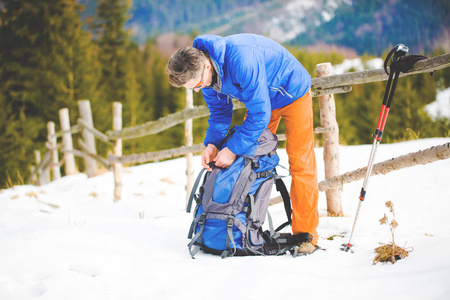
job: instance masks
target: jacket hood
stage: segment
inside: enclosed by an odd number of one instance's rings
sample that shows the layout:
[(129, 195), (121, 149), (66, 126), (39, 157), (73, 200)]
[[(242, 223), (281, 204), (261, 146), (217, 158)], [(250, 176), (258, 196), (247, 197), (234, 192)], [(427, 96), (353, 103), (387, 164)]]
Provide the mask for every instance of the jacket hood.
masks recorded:
[(218, 65), (219, 71), (219, 76), (223, 77), (223, 67), (225, 59), (226, 43), (225, 39), (223, 37), (215, 35), (210, 35), (201, 35), (196, 38), (193, 43), (193, 47), (194, 47), (200, 50), (206, 51), (208, 54), (214, 61)]

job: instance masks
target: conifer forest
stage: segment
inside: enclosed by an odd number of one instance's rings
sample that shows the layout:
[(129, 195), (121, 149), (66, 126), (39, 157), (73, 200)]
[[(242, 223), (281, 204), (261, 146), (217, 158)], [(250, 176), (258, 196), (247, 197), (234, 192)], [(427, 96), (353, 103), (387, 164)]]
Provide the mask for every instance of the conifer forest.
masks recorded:
[[(165, 67), (170, 54), (158, 47), (156, 35), (139, 44), (133, 38), (131, 31), (125, 28), (132, 1), (118, 0), (97, 0), (96, 17), (80, 18), (85, 6), (76, 0), (1, 0), (0, 6), (0, 188), (29, 181), (30, 165), (35, 163), (34, 151), (39, 150), (44, 154), (47, 137), (47, 122), (52, 121), (59, 125), (58, 111), (63, 108), (69, 108), (71, 124), (76, 124), (79, 117), (78, 100), (90, 99), (95, 128), (102, 132), (112, 129), (112, 103), (119, 100), (123, 105), (123, 127), (129, 127), (145, 123), (184, 109), (186, 90), (172, 87), (166, 78)], [(408, 76), (399, 80), (389, 122), (386, 127), (385, 143), (421, 138), (450, 136), (450, 122), (447, 118), (431, 119), (424, 107), (434, 101), (438, 90), (450, 86), (450, 73), (448, 68), (435, 72), (433, 76), (427, 74)], [(371, 143), (386, 82), (354, 86), (350, 93), (335, 95), (341, 145), (349, 145)], [(167, 149), (184, 145), (184, 127), (181, 123), (163, 133), (123, 142), (123, 154), (137, 153)], [(346, 56), (338, 50), (320, 49), (309, 50), (303, 46), (288, 45), (288, 48), (314, 77), (317, 63), (329, 62), (340, 65)], [(194, 120), (194, 143), (202, 143), (208, 123), (206, 117)], [(437, 46), (433, 51), (418, 53), (431, 57), (446, 53)], [(235, 110), (233, 122), (240, 123), (244, 115), (244, 110)], [(104, 157), (111, 149), (103, 144), (98, 144), (98, 153)], [(200, 93), (194, 93), (194, 105), (205, 105)], [(317, 100), (314, 105), (316, 127), (320, 125)], [(188, 44), (176, 46), (188, 46), (199, 32), (191, 31)], [(362, 54), (362, 60), (376, 58), (376, 54)], [(381, 58), (385, 58), (392, 45), (387, 44)], [(278, 133), (283, 133), (282, 123)]]

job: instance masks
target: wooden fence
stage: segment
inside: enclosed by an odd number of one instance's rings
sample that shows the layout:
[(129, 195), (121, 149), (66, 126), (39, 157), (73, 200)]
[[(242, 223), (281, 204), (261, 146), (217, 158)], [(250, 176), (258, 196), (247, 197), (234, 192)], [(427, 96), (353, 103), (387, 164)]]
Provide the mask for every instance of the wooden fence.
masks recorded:
[[(206, 106), (194, 107), (192, 103), (192, 91), (187, 91), (187, 104), (185, 109), (154, 121), (130, 128), (122, 128), (122, 105), (117, 102), (113, 102), (113, 127), (111, 131), (103, 133), (94, 128), (89, 100), (78, 101), (81, 117), (75, 126), (70, 125), (68, 108), (61, 109), (59, 114), (61, 126), (61, 130), (55, 133), (55, 125), (52, 121), (48, 123), (48, 134), (47, 151), (42, 159), (39, 150), (35, 152), (36, 166), (32, 167), (31, 184), (43, 184), (61, 177), (60, 168), (64, 165), (66, 175), (78, 173), (74, 157), (83, 157), (85, 165), (85, 171), (89, 178), (98, 174), (98, 164), (114, 172), (114, 201), (121, 200), (122, 174), (122, 164), (129, 165), (154, 161), (186, 155), (187, 161), (187, 194), (189, 194), (193, 182), (192, 153), (201, 152), (204, 148), (203, 144), (192, 145), (192, 119), (208, 116), (209, 112)], [(340, 175), (339, 170), (339, 130), (336, 118), (334, 98), (333, 94), (351, 92), (351, 85), (388, 80), (388, 78), (383, 69), (355, 72), (337, 75), (333, 75), (331, 64), (325, 63), (317, 65), (317, 78), (312, 79), (312, 95), (319, 98), (321, 122), (321, 128), (314, 128), (315, 134), (322, 134), (324, 149), (325, 180), (319, 183), (319, 190), (326, 192), (327, 208), (330, 215), (342, 215), (340, 196), (340, 190), (343, 184), (362, 179), (367, 169), (363, 168)], [(161, 132), (173, 126), (185, 122), (185, 146), (167, 150), (127, 155), (122, 155), (122, 140), (132, 139)], [(450, 157), (450, 142), (442, 145), (406, 155), (384, 162), (375, 165), (371, 175), (383, 174), (406, 167), (421, 164), (425, 164)], [(450, 65), (450, 53), (417, 62), (409, 72), (399, 75), (402, 77), (420, 73), (426, 73), (446, 68)], [(96, 153), (95, 139), (107, 143), (114, 151), (106, 159)], [(72, 134), (81, 132), (83, 138), (78, 140), (79, 149), (74, 149), (72, 143)], [(233, 104), (234, 109), (244, 108), (243, 104), (235, 100)], [(59, 152), (63, 153), (63, 160), (59, 162)], [(278, 135), (279, 140), (285, 140), (285, 135)], [(272, 199), (273, 204), (280, 199)], [(61, 137), (61, 144), (56, 143)]]

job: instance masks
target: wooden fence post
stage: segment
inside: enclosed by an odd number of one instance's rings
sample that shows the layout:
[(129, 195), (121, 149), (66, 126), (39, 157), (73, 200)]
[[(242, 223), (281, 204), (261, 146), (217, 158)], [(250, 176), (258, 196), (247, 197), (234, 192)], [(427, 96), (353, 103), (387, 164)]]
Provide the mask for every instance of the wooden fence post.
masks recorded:
[[(336, 118), (336, 112), (334, 94), (327, 94), (319, 97), (321, 125), (324, 128), (330, 127), (334, 129), (330, 132), (323, 132), (323, 145), (324, 149), (323, 152), (325, 172), (325, 178), (328, 179), (339, 175), (339, 130)], [(343, 216), (340, 191), (339, 189), (331, 189), (326, 191), (327, 209), (328, 214), (332, 216)], [(316, 72), (318, 77), (333, 75), (331, 63), (322, 63), (316, 65)]]
[[(45, 168), (42, 172), (38, 169), (36, 185), (40, 185), (45, 184), (50, 182), (50, 172), (48, 168)], [(36, 165), (37, 169), (41, 163), (41, 154), (39, 150), (35, 150), (34, 153), (35, 155)]]
[[(31, 179), (31, 183), (40, 186), (43, 179), (43, 175), (41, 174), (40, 170), (38, 169), (36, 175), (35, 179), (34, 177), (34, 181), (33, 183), (33, 178)], [(36, 165), (35, 171), (38, 167), (39, 168), (39, 166), (41, 162), (41, 158), (40, 151), (38, 150), (34, 150)]]
[[(193, 157), (193, 153), (187, 153), (185, 157), (186, 157), (187, 168), (186, 169), (187, 180), (186, 187), (186, 205), (187, 203), (193, 186), (194, 180), (194, 174), (193, 161), (192, 163)], [(189, 147), (193, 145), (193, 136), (192, 132), (193, 124), (193, 119), (188, 119), (185, 123), (185, 147)], [(190, 89), (186, 89), (186, 109), (193, 109), (193, 91)]]
[(37, 167), (32, 165), (30, 167), (30, 171), (31, 175), (30, 180), (29, 182), (34, 185), (38, 185), (38, 178), (36, 173), (35, 172)]
[[(81, 118), (85, 121), (87, 125), (93, 128), (93, 121), (91, 109), (90, 102), (89, 100), (82, 100), (78, 101), (80, 112)], [(95, 136), (87, 129), (83, 127), (82, 133), (85, 146), (88, 151), (93, 154), (97, 154), (96, 150), (95, 141)], [(84, 157), (85, 165), (85, 171), (88, 177), (92, 177), (97, 175), (97, 165), (95, 159), (88, 157)]]
[[(114, 183), (114, 202), (121, 200), (122, 182), (122, 163), (113, 163)], [(122, 130), (122, 104), (119, 102), (113, 102), (113, 130)], [(117, 139), (113, 148), (113, 152), (115, 156), (122, 157), (122, 139)]]
[(61, 178), (58, 155), (57, 140), (55, 133), (55, 123), (51, 121), (47, 123), (48, 135), (49, 149), (51, 153), (51, 165), (53, 176), (53, 180), (56, 180)]
[(59, 110), (59, 116), (60, 120), (61, 128), (63, 132), (62, 136), (62, 140), (63, 150), (66, 150), (63, 155), (64, 164), (65, 170), (65, 175), (72, 175), (78, 173), (73, 152), (73, 144), (72, 135), (70, 131), (71, 128), (68, 108), (64, 108)]

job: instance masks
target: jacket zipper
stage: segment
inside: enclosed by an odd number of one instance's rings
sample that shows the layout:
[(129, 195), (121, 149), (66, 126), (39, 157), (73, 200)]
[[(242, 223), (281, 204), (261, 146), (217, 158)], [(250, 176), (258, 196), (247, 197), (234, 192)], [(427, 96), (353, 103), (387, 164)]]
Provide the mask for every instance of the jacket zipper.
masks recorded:
[(227, 94), (227, 104), (231, 103), (230, 102), (230, 97), (232, 102), (233, 99), (240, 100), (238, 98), (231, 94)]
[(293, 98), (293, 96), (288, 93), (284, 88), (280, 86), (279, 88), (271, 87), (269, 88), (274, 91), (279, 92), (284, 96), (285, 96), (285, 93), (288, 97)]

